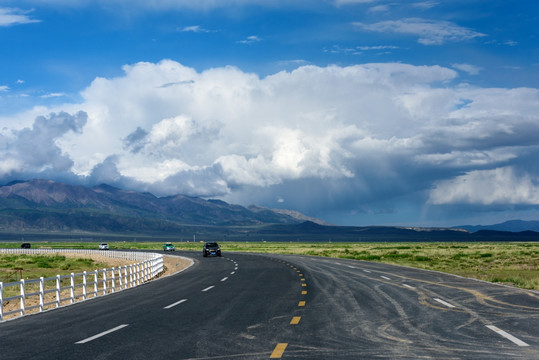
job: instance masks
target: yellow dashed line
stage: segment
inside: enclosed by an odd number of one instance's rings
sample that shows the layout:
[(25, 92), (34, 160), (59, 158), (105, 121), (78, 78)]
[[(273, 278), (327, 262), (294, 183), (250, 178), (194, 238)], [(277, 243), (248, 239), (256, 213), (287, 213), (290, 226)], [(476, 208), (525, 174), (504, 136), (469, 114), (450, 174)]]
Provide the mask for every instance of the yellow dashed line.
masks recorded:
[(301, 278), (301, 281), (305, 281), (305, 278)]
[(299, 307), (304, 307), (306, 303), (306, 301), (300, 301), (298, 304)]
[(302, 287), (306, 287), (308, 285), (304, 283), (303, 282)]
[(281, 358), (288, 344), (289, 343), (279, 343), (275, 348), (270, 357), (271, 358)]
[(305, 290), (301, 292), (302, 295), (306, 295), (307, 294), (307, 290), (306, 292)]
[(290, 325), (297, 325), (300, 321), (301, 317), (297, 316), (295, 316), (295, 318), (294, 316), (290, 322)]

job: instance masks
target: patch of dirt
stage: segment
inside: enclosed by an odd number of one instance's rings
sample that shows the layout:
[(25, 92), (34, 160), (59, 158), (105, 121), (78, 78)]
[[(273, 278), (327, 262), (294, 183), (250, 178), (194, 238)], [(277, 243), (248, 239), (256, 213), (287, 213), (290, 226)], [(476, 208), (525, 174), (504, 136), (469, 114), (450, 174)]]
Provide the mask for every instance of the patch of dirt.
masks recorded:
[(191, 263), (191, 261), (187, 259), (176, 256), (164, 255), (163, 260), (165, 270), (163, 274), (159, 276), (166, 276), (171, 275), (180, 271), (188, 267)]

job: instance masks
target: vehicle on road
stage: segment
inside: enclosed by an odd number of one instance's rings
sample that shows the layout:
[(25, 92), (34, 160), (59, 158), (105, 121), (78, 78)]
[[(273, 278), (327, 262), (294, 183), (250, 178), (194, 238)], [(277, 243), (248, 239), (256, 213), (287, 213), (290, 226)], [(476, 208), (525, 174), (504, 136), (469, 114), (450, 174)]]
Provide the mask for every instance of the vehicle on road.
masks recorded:
[(211, 256), (221, 256), (221, 251), (220, 247), (217, 242), (206, 242), (203, 247), (203, 255), (204, 257)]
[(99, 246), (99, 250), (109, 250), (109, 245), (106, 243), (100, 243)]
[(163, 245), (163, 251), (175, 251), (175, 247), (174, 246), (171, 242), (168, 242)]
[(29, 243), (22, 243), (21, 246), (21, 248), (26, 249), (27, 249), (31, 248), (31, 244)]

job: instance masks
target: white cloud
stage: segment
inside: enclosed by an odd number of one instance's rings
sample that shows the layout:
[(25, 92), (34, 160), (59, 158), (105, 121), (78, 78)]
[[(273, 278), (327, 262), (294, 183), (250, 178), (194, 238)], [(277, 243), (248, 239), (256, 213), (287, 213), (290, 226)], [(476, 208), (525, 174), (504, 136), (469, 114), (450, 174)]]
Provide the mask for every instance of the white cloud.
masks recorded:
[(186, 32), (203, 33), (208, 33), (212, 31), (205, 29), (199, 25), (195, 25), (193, 26), (187, 26), (181, 29), (180, 31), (182, 32)]
[(424, 45), (440, 45), (446, 42), (458, 42), (470, 40), (479, 37), (487, 36), (485, 35), (447, 21), (440, 21), (417, 18), (407, 18), (408, 19), (382, 21), (377, 23), (369, 24), (358, 22), (353, 23), (356, 27), (369, 31), (389, 33), (399, 33), (419, 36), (418, 42)]
[(7, 85), (0, 85), (0, 92), (6, 92), (10, 89), (9, 88)]
[[(365, 207), (374, 199), (391, 199), (414, 193), (430, 196), (432, 204), (451, 204), (464, 200), (481, 204), (485, 201), (478, 195), (474, 197), (465, 185), (470, 182), (479, 188), (482, 181), (488, 189), (489, 175), (495, 174), (499, 188), (510, 181), (526, 195), (539, 178), (532, 165), (539, 153), (539, 89), (476, 88), (458, 84), (458, 72), (439, 66), (415, 66), (396, 63), (317, 67), (301, 66), (290, 72), (284, 71), (262, 78), (234, 67), (218, 67), (199, 72), (169, 59), (157, 63), (139, 63), (123, 67), (124, 74), (115, 78), (96, 78), (81, 94), (82, 102), (49, 109), (38, 108), (1, 121), (4, 127), (0, 139), (2, 178), (36, 176), (42, 171), (56, 171), (86, 178), (89, 182), (106, 181), (162, 195), (181, 193), (193, 195), (220, 196), (240, 202), (255, 203), (270, 189), (275, 189), (291, 208), (308, 202), (309, 206), (328, 208), (340, 202)], [(33, 119), (40, 113), (60, 113), (61, 109), (73, 115), (82, 110), (87, 116), (84, 121), (75, 115)], [(516, 202), (524, 196), (510, 198), (497, 190), (496, 202)], [(34, 124), (57, 123), (61, 117), (63, 122), (47, 132)], [(274, 193), (269, 198), (276, 202)]]
[(52, 113), (47, 117), (41, 116), (36, 118), (31, 128), (26, 127), (19, 130), (4, 131), (4, 133), (0, 133), (0, 178), (8, 178), (13, 175), (22, 174), (35, 174), (51, 172), (58, 174), (70, 173), (73, 163), (68, 154), (63, 153), (56, 141), (68, 132), (81, 133), (87, 119), (84, 111), (73, 115), (63, 113)]
[(469, 64), (461, 64), (455, 63), (457, 64), (452, 64), (452, 67), (465, 72), (471, 75), (477, 75), (483, 70), (481, 67)]
[(249, 36), (246, 39), (237, 41), (238, 43), (245, 44), (250, 44), (262, 41), (262, 39), (257, 36), (253, 35)]
[(25, 24), (40, 22), (40, 20), (31, 19), (27, 14), (29, 12), (18, 9), (12, 8), (4, 8), (0, 7), (0, 27), (5, 26), (3, 27)]
[(423, 9), (429, 9), (439, 5), (439, 2), (437, 1), (432, 1), (428, 0), (430, 1), (425, 1), (413, 3), (412, 6), (413, 7)]
[(525, 172), (519, 174), (513, 167), (504, 167), (491, 170), (479, 170), (471, 171), (463, 175), (450, 180), (439, 181), (431, 193), (429, 202), (433, 204), (479, 204), (483, 205), (504, 204), (516, 204), (539, 205), (539, 182), (537, 177)]

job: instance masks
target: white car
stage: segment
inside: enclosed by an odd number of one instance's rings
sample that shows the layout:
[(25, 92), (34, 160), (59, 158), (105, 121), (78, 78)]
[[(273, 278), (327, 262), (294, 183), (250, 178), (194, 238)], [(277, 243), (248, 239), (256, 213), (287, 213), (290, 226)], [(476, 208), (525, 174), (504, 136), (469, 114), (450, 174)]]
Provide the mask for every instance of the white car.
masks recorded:
[(100, 243), (99, 246), (99, 250), (109, 250), (109, 247), (107, 243)]

